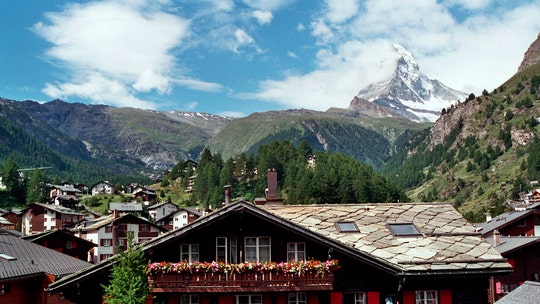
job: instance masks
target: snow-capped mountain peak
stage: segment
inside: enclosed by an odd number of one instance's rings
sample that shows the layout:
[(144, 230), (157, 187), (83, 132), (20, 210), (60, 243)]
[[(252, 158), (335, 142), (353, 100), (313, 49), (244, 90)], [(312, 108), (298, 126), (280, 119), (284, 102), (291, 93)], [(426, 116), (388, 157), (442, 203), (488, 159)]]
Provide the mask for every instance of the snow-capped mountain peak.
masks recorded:
[(351, 109), (357, 110), (368, 115), (373, 114), (362, 110), (373, 108), (373, 105), (367, 105), (366, 102), (375, 103), (378, 109), (377, 116), (381, 116), (381, 108), (385, 116), (402, 116), (414, 121), (435, 121), (439, 116), (442, 109), (450, 106), (459, 100), (464, 100), (467, 96), (465, 93), (449, 88), (437, 80), (430, 79), (425, 75), (421, 73), (418, 65), (413, 55), (400, 45), (393, 44), (397, 59), (395, 73), (387, 80), (376, 83), (370, 84), (360, 91), (354, 98), (349, 107)]

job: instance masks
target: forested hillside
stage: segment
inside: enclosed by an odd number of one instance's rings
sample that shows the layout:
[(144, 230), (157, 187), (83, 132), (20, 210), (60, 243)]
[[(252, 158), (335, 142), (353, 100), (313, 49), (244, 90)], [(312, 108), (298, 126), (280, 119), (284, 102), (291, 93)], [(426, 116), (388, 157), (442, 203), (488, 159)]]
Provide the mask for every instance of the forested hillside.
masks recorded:
[(403, 188), (409, 190), (408, 195), (415, 201), (450, 201), (472, 221), (483, 220), (485, 211), (495, 215), (505, 210), (508, 201), (519, 198), (520, 194), (531, 189), (531, 181), (540, 180), (540, 152), (538, 119), (540, 115), (540, 64), (536, 64), (517, 74), (501, 86), (490, 93), (485, 90), (481, 96), (470, 95), (465, 101), (442, 111), (441, 116), (433, 127), (419, 134), (406, 144), (406, 148), (395, 155), (380, 171)]
[[(376, 172), (370, 167), (346, 155), (339, 153), (313, 151), (305, 140), (296, 147), (291, 141), (275, 141), (269, 144), (260, 146), (257, 153), (243, 154), (223, 160), (221, 154), (212, 154), (208, 148), (204, 150), (197, 168), (192, 199), (192, 203), (198, 202), (206, 206), (219, 207), (224, 199), (224, 188), (227, 184), (232, 187), (232, 197), (241, 197), (251, 202), (257, 197), (263, 197), (267, 186), (267, 169), (274, 168), (278, 173), (278, 185), (281, 197), (286, 199), (286, 204), (300, 204), (323, 203), (337, 204), (344, 203), (366, 203), (405, 202), (409, 200), (404, 192), (386, 178)], [(179, 162), (165, 178), (162, 184), (180, 183), (186, 186), (191, 171), (186, 167), (190, 164), (186, 162)], [(315, 156), (315, 164), (307, 163), (307, 156)]]

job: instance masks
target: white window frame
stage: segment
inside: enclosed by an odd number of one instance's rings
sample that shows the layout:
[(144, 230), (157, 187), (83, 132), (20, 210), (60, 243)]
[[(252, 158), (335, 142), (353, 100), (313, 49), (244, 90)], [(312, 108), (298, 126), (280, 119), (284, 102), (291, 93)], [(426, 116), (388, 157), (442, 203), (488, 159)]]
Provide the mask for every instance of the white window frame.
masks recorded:
[(287, 298), (287, 304), (307, 304), (307, 296), (306, 292), (289, 292)]
[(439, 302), (438, 298), (439, 298), (437, 290), (418, 290), (420, 291), (415, 291), (415, 304), (438, 304)]
[(355, 292), (354, 295), (354, 304), (367, 304), (367, 297), (366, 292)]
[[(264, 237), (245, 237), (244, 241), (245, 251), (245, 262), (267, 262), (271, 261), (271, 239), (268, 235)], [(262, 255), (263, 251), (267, 251), (268, 260), (263, 260)], [(248, 248), (252, 250), (254, 249), (254, 256), (248, 256)], [(248, 240), (255, 241), (254, 244), (248, 244)], [(267, 240), (267, 244), (261, 244), (263, 240)]]
[(180, 247), (180, 259), (181, 261), (194, 262), (199, 260), (199, 244), (181, 244)]
[(234, 298), (234, 303), (237, 304), (262, 304), (263, 302), (263, 298), (261, 294), (247, 294), (245, 295), (235, 295)]
[(106, 238), (101, 240), (103, 240), (103, 244), (102, 247), (111, 247), (112, 245), (112, 239)]
[[(237, 263), (237, 241), (236, 237), (216, 237), (216, 261), (228, 263)], [(220, 250), (222, 250), (223, 254), (220, 253)]]
[(301, 261), (306, 260), (306, 246), (305, 242), (291, 242), (287, 243), (287, 260), (290, 261)]

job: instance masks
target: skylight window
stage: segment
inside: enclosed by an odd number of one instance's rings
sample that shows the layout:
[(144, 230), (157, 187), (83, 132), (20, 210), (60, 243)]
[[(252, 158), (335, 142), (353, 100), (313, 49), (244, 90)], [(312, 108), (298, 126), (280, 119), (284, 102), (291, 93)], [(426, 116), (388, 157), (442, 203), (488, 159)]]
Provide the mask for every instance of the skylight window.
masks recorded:
[(396, 236), (416, 236), (421, 235), (421, 234), (414, 225), (415, 224), (409, 223), (394, 223), (392, 224), (388, 224), (388, 226), (392, 233)]
[(16, 260), (18, 259), (14, 257), (3, 253), (0, 253), (0, 258), (10, 261), (8, 260)]
[(339, 232), (359, 232), (359, 230), (355, 223), (353, 222), (338, 222), (337, 221), (336, 226)]

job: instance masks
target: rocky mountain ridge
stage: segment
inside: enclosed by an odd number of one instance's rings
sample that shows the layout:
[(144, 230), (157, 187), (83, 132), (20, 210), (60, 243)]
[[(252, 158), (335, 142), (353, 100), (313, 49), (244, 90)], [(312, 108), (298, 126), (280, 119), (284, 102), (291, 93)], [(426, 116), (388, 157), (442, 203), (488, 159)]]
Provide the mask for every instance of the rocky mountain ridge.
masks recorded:
[(441, 110), (455, 103), (459, 100), (464, 100), (468, 94), (452, 89), (446, 86), (439, 81), (431, 79), (420, 71), (419, 66), (411, 53), (399, 45), (394, 45), (394, 49), (399, 56), (397, 62), (395, 72), (389, 79), (376, 83), (370, 84), (361, 90), (350, 102), (349, 109), (356, 110), (368, 116), (383, 117), (392, 117), (401, 116), (414, 121), (421, 122), (434, 122), (440, 115)]

